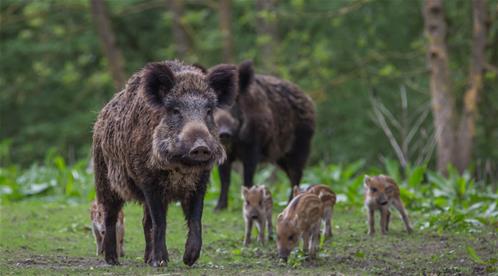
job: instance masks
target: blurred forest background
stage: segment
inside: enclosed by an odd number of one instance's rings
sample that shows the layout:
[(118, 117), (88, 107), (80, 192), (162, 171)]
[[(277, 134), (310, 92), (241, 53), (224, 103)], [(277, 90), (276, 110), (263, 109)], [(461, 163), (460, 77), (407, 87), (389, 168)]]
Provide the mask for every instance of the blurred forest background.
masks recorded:
[[(50, 149), (55, 149), (70, 164), (89, 157), (92, 125), (101, 107), (123, 86), (128, 77), (148, 62), (176, 58), (210, 67), (222, 62), (237, 63), (247, 59), (254, 60), (257, 73), (272, 74), (296, 83), (315, 100), (318, 112), (318, 123), (310, 163), (345, 163), (363, 159), (369, 164), (378, 164), (387, 158), (396, 159), (402, 166), (427, 164), (444, 172), (451, 162), (461, 171), (468, 167), (478, 177), (498, 177), (498, 0), (480, 1), (452, 0), (440, 5), (439, 1), (366, 0), (303, 0), (281, 1), (272, 0), (202, 1), (198, 0), (104, 1), (99, 0), (43, 1), (1, 0), (0, 5), (1, 72), (0, 77), (1, 156), (3, 165), (18, 164), (24, 167), (43, 161)], [(431, 98), (439, 105), (431, 108)]]

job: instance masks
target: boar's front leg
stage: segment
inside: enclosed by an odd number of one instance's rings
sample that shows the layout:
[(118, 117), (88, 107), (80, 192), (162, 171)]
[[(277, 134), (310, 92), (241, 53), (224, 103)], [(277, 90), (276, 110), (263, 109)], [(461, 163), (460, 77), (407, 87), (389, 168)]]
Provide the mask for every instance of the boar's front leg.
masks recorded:
[(368, 221), (369, 229), (368, 234), (372, 236), (375, 234), (375, 220), (374, 211), (376, 210), (370, 207), (368, 209)]
[[(146, 204), (145, 208), (147, 208), (150, 215), (152, 222), (152, 229), (151, 233), (152, 241), (152, 249), (148, 259), (150, 260), (149, 264), (154, 267), (157, 267), (167, 265), (168, 260), (168, 254), (165, 242), (166, 218), (166, 205), (163, 201), (163, 195), (162, 191), (151, 189), (145, 192), (145, 196)], [(154, 187), (154, 185), (148, 185), (145, 187)], [(147, 252), (144, 254), (147, 255)]]
[(228, 204), (228, 195), (230, 183), (231, 171), (231, 165), (232, 165), (230, 160), (227, 160), (218, 167), (221, 185), (221, 189), (219, 198), (215, 210), (219, 210), (226, 209)]
[(191, 266), (196, 262), (200, 255), (202, 244), (202, 225), (201, 223), (203, 210), (204, 196), (206, 192), (207, 184), (209, 177), (209, 171), (205, 171), (200, 178), (197, 186), (197, 190), (187, 199), (181, 202), (189, 230), (184, 252), (183, 261), (186, 265)]
[(144, 262), (146, 263), (150, 263), (151, 259), (150, 260), (152, 253), (152, 220), (148, 211), (148, 207), (144, 205), (144, 213), (142, 222), (145, 240), (145, 245)]

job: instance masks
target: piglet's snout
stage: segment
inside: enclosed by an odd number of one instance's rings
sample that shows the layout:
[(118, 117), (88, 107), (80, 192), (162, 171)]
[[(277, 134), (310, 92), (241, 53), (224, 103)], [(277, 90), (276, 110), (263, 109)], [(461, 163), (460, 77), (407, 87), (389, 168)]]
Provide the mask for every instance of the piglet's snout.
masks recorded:
[(212, 153), (208, 146), (204, 140), (200, 138), (198, 138), (194, 143), (189, 152), (189, 156), (192, 160), (201, 161), (207, 161), (212, 158)]

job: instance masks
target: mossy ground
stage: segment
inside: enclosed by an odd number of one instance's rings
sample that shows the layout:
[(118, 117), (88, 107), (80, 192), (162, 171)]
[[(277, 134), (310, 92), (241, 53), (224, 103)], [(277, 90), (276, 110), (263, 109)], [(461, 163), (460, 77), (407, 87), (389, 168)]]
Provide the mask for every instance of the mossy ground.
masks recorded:
[[(144, 241), (141, 224), (142, 209), (139, 205), (130, 204), (125, 207), (126, 221), (125, 249), (126, 253), (119, 266), (107, 266), (101, 257), (95, 256), (95, 246), (90, 230), (88, 204), (49, 203), (32, 201), (5, 204), (1, 207), (0, 250), (0, 274), (46, 275), (51, 274), (166, 274), (261, 274), (267, 272), (278, 274), (379, 274), (383, 275), (430, 274), (484, 274), (498, 270), (491, 264), (476, 263), (468, 254), (467, 247), (472, 247), (484, 262), (497, 257), (498, 240), (496, 229), (486, 228), (474, 233), (443, 232), (437, 233), (431, 230), (418, 230), (410, 235), (405, 232), (399, 218), (394, 215), (390, 233), (386, 236), (377, 235), (373, 238), (367, 236), (364, 212), (360, 209), (337, 206), (334, 216), (334, 236), (331, 242), (323, 245), (317, 261), (307, 261), (298, 253), (294, 254), (287, 265), (282, 263), (276, 258), (275, 243), (269, 243), (264, 246), (254, 244), (247, 248), (242, 247), (243, 224), (239, 207), (215, 214), (211, 205), (206, 206), (203, 221), (204, 244), (201, 257), (191, 269), (182, 263), (182, 258), (186, 227), (179, 207), (171, 205), (168, 213), (167, 244), (170, 255), (170, 263), (164, 268), (151, 268), (143, 263)], [(417, 214), (411, 214), (412, 221), (417, 222)], [(281, 207), (274, 211), (275, 218)]]

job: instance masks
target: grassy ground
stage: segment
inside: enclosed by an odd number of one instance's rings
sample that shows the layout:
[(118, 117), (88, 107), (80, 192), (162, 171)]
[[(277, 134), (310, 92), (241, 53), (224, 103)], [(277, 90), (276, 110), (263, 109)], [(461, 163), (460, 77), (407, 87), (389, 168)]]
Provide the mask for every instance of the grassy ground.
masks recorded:
[[(367, 237), (365, 218), (361, 209), (346, 209), (340, 206), (335, 210), (334, 237), (331, 243), (323, 245), (318, 260), (310, 262), (304, 260), (299, 253), (294, 254), (287, 265), (277, 261), (274, 243), (263, 246), (253, 245), (247, 248), (242, 248), (243, 226), (240, 210), (236, 208), (216, 214), (210, 205), (206, 207), (204, 219), (204, 244), (201, 257), (191, 269), (181, 262), (185, 237), (185, 226), (179, 206), (171, 206), (168, 216), (167, 243), (171, 260), (167, 268), (153, 269), (143, 263), (144, 240), (141, 228), (141, 206), (130, 204), (125, 207), (126, 221), (125, 250), (126, 256), (121, 259), (122, 266), (113, 267), (105, 265), (101, 257), (95, 257), (95, 248), (89, 225), (88, 205), (33, 202), (25, 201), (1, 206), (0, 250), (0, 271), (4, 274), (34, 274), (38, 275), (55, 274), (153, 274), (157, 273), (188, 274), (261, 274), (266, 271), (278, 274), (330, 274), (334, 273), (355, 274), (464, 274), (485, 274), (497, 270), (494, 266), (474, 262), (468, 253), (467, 247), (472, 246), (483, 261), (497, 257), (498, 240), (496, 229), (486, 228), (479, 232), (468, 234), (450, 232), (436, 233), (429, 230), (419, 230), (410, 235), (406, 234), (398, 217), (394, 217), (390, 233), (386, 236)], [(417, 221), (417, 215), (412, 213), (412, 220)]]

